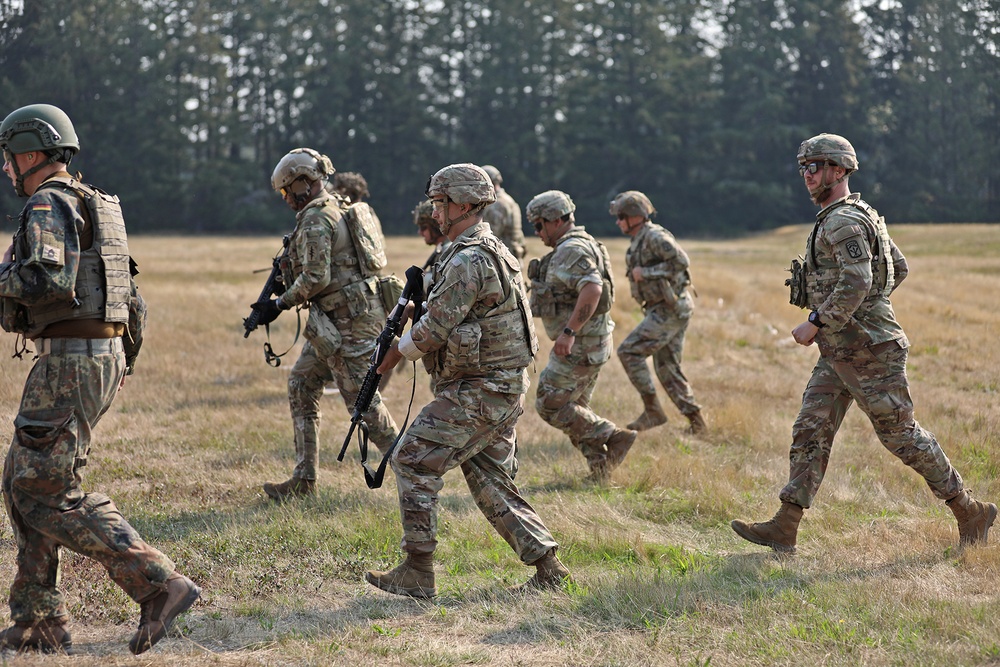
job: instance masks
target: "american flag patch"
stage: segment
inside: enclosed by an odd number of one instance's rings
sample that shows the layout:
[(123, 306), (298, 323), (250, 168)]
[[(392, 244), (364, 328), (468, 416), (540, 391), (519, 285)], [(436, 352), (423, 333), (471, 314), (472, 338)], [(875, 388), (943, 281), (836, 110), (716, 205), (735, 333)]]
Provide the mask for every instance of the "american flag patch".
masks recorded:
[(48, 212), (52, 210), (52, 206), (48, 204), (37, 204), (32, 206), (32, 212), (37, 211)]

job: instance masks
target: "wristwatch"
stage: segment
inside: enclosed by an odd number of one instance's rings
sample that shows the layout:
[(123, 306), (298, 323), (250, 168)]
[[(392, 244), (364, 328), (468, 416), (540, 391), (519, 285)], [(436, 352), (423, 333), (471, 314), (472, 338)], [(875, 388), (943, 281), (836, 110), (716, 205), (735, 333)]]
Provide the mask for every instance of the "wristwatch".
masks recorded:
[(810, 312), (808, 318), (808, 322), (812, 324), (818, 328), (822, 328), (826, 325), (821, 321), (817, 311), (814, 310)]
[(562, 333), (571, 337), (575, 337), (576, 336), (576, 332), (572, 329), (568, 327), (565, 327)]

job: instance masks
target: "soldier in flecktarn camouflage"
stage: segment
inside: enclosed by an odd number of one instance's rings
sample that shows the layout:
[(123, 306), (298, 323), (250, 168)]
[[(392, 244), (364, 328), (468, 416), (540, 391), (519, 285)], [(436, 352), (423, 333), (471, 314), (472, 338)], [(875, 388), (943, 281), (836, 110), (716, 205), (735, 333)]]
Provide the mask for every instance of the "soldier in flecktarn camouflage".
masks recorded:
[(542, 258), (531, 260), (527, 271), (531, 284), (531, 307), (534, 315), (541, 318), (547, 334), (555, 342), (547, 365), (540, 375), (535, 407), (543, 420), (564, 432), (587, 461), (592, 481), (605, 482), (616, 467), (621, 464), (636, 438), (636, 431), (619, 428), (612, 422), (596, 414), (589, 405), (601, 369), (611, 358), (613, 347), (612, 334), (614, 323), (610, 316), (614, 287), (610, 259), (605, 248), (582, 227), (575, 224), (575, 204), (566, 192), (551, 190), (535, 196), (526, 207), (526, 216), (545, 245), (554, 249)]
[(650, 219), (657, 212), (645, 193), (633, 190), (620, 193), (611, 203), (609, 211), (616, 218), (619, 229), (632, 238), (626, 256), (626, 271), (632, 296), (642, 306), (644, 318), (619, 346), (617, 354), (630, 380), (640, 394), (645, 410), (626, 427), (639, 431), (650, 429), (667, 422), (667, 417), (660, 404), (654, 384), (649, 372), (646, 359), (652, 357), (656, 376), (664, 387), (669, 398), (688, 420), (692, 434), (701, 434), (707, 429), (700, 406), (695, 400), (691, 386), (681, 369), (685, 335), (694, 310), (688, 256), (670, 232)]
[(404, 562), (391, 571), (368, 571), (367, 582), (393, 594), (424, 598), (437, 595), (432, 558), (437, 544), (439, 496), (446, 471), (460, 466), (475, 501), (489, 522), (524, 562), (538, 569), (525, 588), (557, 588), (570, 576), (555, 554), (557, 543), (529, 503), (520, 494), (513, 480), (517, 468), (515, 430), (529, 381), (526, 369), (538, 347), (518, 261), (482, 221), (482, 209), (496, 199), (494, 188), (483, 168), (467, 163), (447, 166), (433, 175), (426, 192), (434, 207), (433, 216), (452, 243), (437, 262), (438, 273), (427, 297), (425, 313), (388, 351), (378, 370), (382, 374), (404, 358), (422, 361), (432, 377), (434, 399), (424, 407), (400, 441), (391, 461), (396, 476), (402, 517)]
[(17, 572), (10, 587), (9, 604), (14, 625), (0, 633), (0, 649), (72, 652), (67, 606), (59, 587), (61, 546), (95, 559), (105, 567), (111, 579), (142, 607), (139, 627), (128, 646), (133, 653), (142, 653), (165, 636), (176, 616), (192, 606), (201, 590), (177, 571), (166, 556), (142, 540), (107, 495), (82, 490), (82, 474), (90, 452), (90, 433), (111, 405), (136, 360), (146, 308), (135, 287), (124, 222), (118, 199), (69, 175), (67, 168), (81, 147), (73, 124), (63, 110), (44, 103), (17, 108), (0, 125), (3, 168), (19, 196), (28, 198), (11, 246), (0, 264), (0, 303), (3, 329), (32, 341), (38, 358), (27, 378), (2, 479), (3, 497), (17, 544)]
[(801, 409), (792, 430), (789, 481), (779, 494), (781, 506), (771, 521), (756, 523), (732, 521), (732, 527), (743, 539), (786, 553), (795, 552), (798, 527), (804, 509), (810, 507), (826, 472), (833, 442), (848, 409), (855, 401), (866, 414), (884, 447), (923, 477), (933, 494), (947, 503), (957, 519), (961, 546), (985, 543), (998, 511), (995, 504), (975, 501), (933, 434), (916, 422), (905, 370), (909, 343), (895, 316), (889, 297), (908, 274), (907, 261), (890, 237), (883, 217), (849, 188), (848, 177), (860, 167), (854, 148), (842, 135), (820, 134), (801, 143), (797, 154), (799, 170), (813, 203), (821, 208), (807, 241), (804, 262), (793, 261), (791, 302), (810, 311), (808, 318), (791, 332), (795, 342), (806, 347), (816, 343), (821, 354), (803, 395)]

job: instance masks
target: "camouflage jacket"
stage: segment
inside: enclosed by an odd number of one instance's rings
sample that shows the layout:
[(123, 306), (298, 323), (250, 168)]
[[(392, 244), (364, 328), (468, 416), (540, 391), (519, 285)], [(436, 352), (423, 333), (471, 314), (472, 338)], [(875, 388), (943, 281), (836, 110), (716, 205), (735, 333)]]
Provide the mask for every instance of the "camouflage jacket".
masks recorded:
[(366, 312), (377, 303), (377, 279), (365, 279), (356, 263), (352, 266), (339, 266), (334, 264), (335, 257), (354, 252), (352, 239), (345, 218), (345, 204), (343, 199), (324, 192), (296, 214), (296, 226), (289, 238), (288, 253), (281, 266), (283, 280), (287, 288), (281, 298), (282, 303), (289, 308), (314, 302), (326, 313), (347, 306), (349, 310), (342, 315), (357, 316)]
[(518, 262), (494, 236), (485, 222), (480, 222), (467, 229), (455, 239), (438, 262), (435, 282), (428, 294), (425, 314), (400, 338), (399, 349), (410, 360), (426, 356), (425, 363), (435, 380), (474, 379), (485, 389), (502, 393), (525, 393), (529, 383), (526, 368), (538, 346)]
[(520, 208), (513, 198), (502, 188), (496, 189), (497, 201), (486, 208), (483, 213), (483, 220), (489, 224), (495, 236), (499, 238), (519, 260), (526, 255), (525, 240), (522, 227), (522, 216)]
[[(839, 350), (854, 350), (890, 340), (900, 340), (903, 345), (908, 345), (904, 332), (896, 320), (891, 304), (881, 285), (873, 284), (873, 264), (877, 266), (881, 257), (890, 257), (894, 284), (888, 286), (889, 291), (900, 284), (908, 272), (905, 258), (888, 235), (883, 221), (855, 193), (827, 205), (817, 215), (817, 221), (807, 240), (805, 259), (808, 307), (817, 311), (823, 325), (816, 338), (822, 354), (835, 356)], [(883, 243), (889, 244), (887, 249), (882, 248)]]
[[(581, 226), (576, 226), (558, 239), (553, 250), (540, 261), (538, 279), (532, 278), (531, 304), (533, 313), (541, 318), (549, 338), (555, 340), (563, 330), (576, 305), (580, 292), (587, 283), (595, 283), (603, 287), (603, 276), (600, 265), (601, 252), (592, 236)], [(614, 325), (609, 313), (591, 316), (576, 336), (606, 336), (612, 332)]]
[[(641, 304), (647, 306), (662, 302), (672, 305), (682, 299), (690, 299), (687, 293), (687, 288), (690, 284), (689, 259), (684, 250), (679, 246), (671, 233), (659, 225), (647, 221), (632, 238), (626, 257), (627, 274), (633, 298)], [(639, 266), (643, 280), (637, 282), (634, 278), (632, 270)]]

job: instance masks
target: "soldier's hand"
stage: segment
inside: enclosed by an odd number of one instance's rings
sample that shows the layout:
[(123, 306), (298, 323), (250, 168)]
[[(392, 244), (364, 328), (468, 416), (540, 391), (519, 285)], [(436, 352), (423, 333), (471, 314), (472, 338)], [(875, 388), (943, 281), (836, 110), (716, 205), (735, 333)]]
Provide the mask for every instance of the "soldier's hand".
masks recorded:
[(277, 318), (281, 311), (278, 306), (276, 299), (271, 299), (267, 301), (258, 302), (251, 305), (251, 308), (259, 312), (259, 325), (266, 325), (271, 323)]
[(796, 327), (791, 333), (796, 343), (805, 346), (809, 346), (813, 344), (815, 337), (819, 330), (816, 326), (811, 323), (806, 321)]
[(13, 261), (13, 244), (11, 244), (3, 254), (2, 263), (9, 263)]
[(569, 335), (565, 333), (561, 333), (554, 342), (553, 353), (559, 356), (566, 356), (570, 354), (574, 345), (575, 337)]
[(381, 363), (376, 370), (381, 375), (386, 375), (403, 359), (403, 355), (398, 351), (398, 343), (394, 342), (387, 351)]
[(632, 277), (635, 282), (643, 282), (642, 267), (637, 266), (632, 269)]

